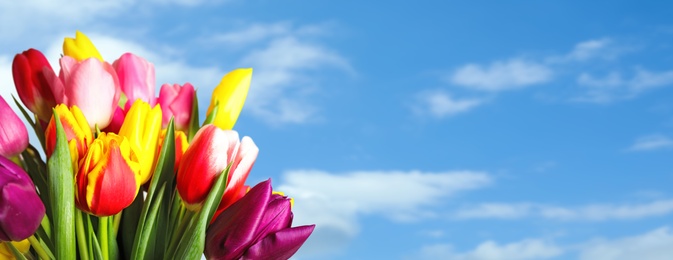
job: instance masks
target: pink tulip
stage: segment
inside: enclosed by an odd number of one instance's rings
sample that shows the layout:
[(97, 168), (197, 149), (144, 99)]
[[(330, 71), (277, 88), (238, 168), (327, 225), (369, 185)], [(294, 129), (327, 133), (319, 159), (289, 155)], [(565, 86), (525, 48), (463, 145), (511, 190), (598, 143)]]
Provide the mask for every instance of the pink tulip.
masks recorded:
[(162, 123), (164, 128), (166, 127), (171, 117), (174, 117), (174, 121), (177, 129), (184, 131), (188, 129), (191, 117), (192, 107), (195, 94), (194, 87), (189, 83), (185, 83), (182, 87), (177, 84), (169, 85), (171, 84), (162, 84), (158, 100), (163, 112), (163, 118)]
[(95, 58), (89, 58), (79, 62), (73, 58), (68, 56), (64, 56), (60, 59), (61, 67), (60, 77), (64, 83), (68, 106), (78, 106), (82, 111), (92, 129), (97, 125), (99, 129), (103, 129), (109, 125), (117, 108), (120, 95), (120, 84), (116, 73), (113, 67), (106, 62), (102, 62)]
[(127, 104), (133, 104), (138, 98), (148, 103), (153, 107), (156, 103), (155, 99), (155, 72), (153, 64), (140, 57), (130, 53), (125, 53), (112, 64), (118, 76), (121, 88), (121, 89), (128, 99)]
[(28, 109), (36, 114), (41, 121), (46, 122), (51, 118), (53, 107), (64, 102), (64, 91), (63, 83), (56, 75), (45, 57), (40, 51), (34, 49), (30, 49), (16, 55), (13, 60), (12, 69), (13, 78), (19, 98)]
[(0, 155), (8, 158), (19, 154), (27, 148), (29, 139), (27, 130), (24, 124), (9, 106), (1, 95), (0, 97)]

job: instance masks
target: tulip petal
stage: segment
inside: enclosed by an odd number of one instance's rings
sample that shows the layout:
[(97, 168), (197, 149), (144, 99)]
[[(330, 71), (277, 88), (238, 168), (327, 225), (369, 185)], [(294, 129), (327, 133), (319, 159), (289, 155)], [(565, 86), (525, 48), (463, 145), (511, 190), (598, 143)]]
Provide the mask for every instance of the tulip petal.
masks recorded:
[[(101, 62), (94, 58), (90, 58), (62, 70), (66, 89), (65, 93), (68, 99), (69, 105), (77, 105), (82, 111), (86, 117), (92, 130), (96, 126), (102, 129), (108, 126), (112, 119), (119, 97), (119, 86), (116, 74), (109, 64)], [(62, 57), (62, 63), (72, 60)]]
[(136, 181), (134, 173), (122, 156), (120, 149), (117, 145), (111, 145), (107, 163), (101, 164), (89, 174), (88, 178), (90, 184), (95, 183), (94, 185), (89, 185), (87, 197), (91, 211), (100, 216), (108, 216), (116, 214), (131, 204), (135, 198), (139, 187)]
[(288, 259), (295, 254), (313, 232), (315, 225), (308, 225), (306, 226), (302, 226), (285, 229), (269, 235), (259, 241), (250, 247), (242, 257), (242, 259), (260, 259), (258, 260), (267, 259), (271, 260), (274, 259)]
[(195, 210), (198, 206), (206, 197), (214, 183), (216, 178), (227, 166), (230, 156), (227, 151), (233, 151), (238, 144), (237, 134), (224, 131), (213, 125), (206, 125), (198, 131), (191, 143), (182, 157), (178, 172), (176, 181), (178, 191), (182, 199), (189, 208)]
[(28, 144), (28, 133), (24, 124), (9, 106), (5, 100), (0, 95), (0, 122), (2, 122), (0, 125), (0, 156), (11, 157), (17, 155), (27, 148)]
[(254, 187), (242, 198), (231, 206), (221, 214), (217, 218), (211, 225), (208, 230), (206, 237), (207, 245), (206, 243), (205, 254), (208, 258), (223, 259), (239, 259), (245, 251), (251, 244), (255, 242), (255, 231), (263, 217), (266, 206), (272, 192), (270, 180), (267, 180), (258, 184)]
[(35, 232), (40, 224), (45, 212), (44, 205), (36, 193), (33, 186), (21, 185), (17, 183), (10, 183), (2, 187), (0, 202), (0, 240), (6, 240), (19, 241), (27, 238)]
[(218, 209), (224, 209), (232, 204), (241, 197), (235, 195), (240, 194), (240, 190), (243, 186), (255, 162), (259, 152), (259, 149), (249, 136), (244, 136), (241, 142), (240, 148), (235, 157), (232, 166), (231, 172), (225, 193)]

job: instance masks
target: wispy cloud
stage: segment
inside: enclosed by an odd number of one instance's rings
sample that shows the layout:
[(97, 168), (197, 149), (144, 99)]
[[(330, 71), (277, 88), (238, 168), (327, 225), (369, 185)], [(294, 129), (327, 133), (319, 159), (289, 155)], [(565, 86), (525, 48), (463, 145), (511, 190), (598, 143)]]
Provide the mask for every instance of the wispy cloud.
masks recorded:
[(425, 246), (420, 250), (420, 255), (413, 259), (440, 259), (463, 260), (515, 260), (538, 259), (550, 259), (562, 255), (564, 250), (552, 243), (541, 239), (526, 239), (520, 241), (504, 244), (498, 244), (497, 242), (489, 240), (482, 243), (472, 250), (465, 252), (455, 252), (452, 245), (448, 244), (437, 244)]
[(439, 90), (437, 91), (426, 91), (417, 95), (417, 100), (414, 109), (421, 114), (428, 114), (437, 118), (441, 118), (467, 112), (483, 104), (486, 100), (482, 99), (471, 98), (461, 99), (457, 99), (453, 97), (448, 93), (444, 91)]
[(600, 239), (596, 239), (585, 244), (580, 254), (579, 259), (594, 260), (626, 260), (637, 259), (660, 260), (669, 260), (673, 254), (673, 234), (669, 227), (662, 227), (640, 235), (610, 240)]
[(604, 59), (609, 60), (614, 59), (627, 50), (628, 49), (618, 46), (611, 38), (600, 38), (583, 41), (578, 43), (568, 53), (561, 55), (553, 55), (549, 56), (544, 59), (545, 63), (550, 64), (558, 64), (578, 62), (586, 62), (595, 59)]
[(667, 215), (673, 212), (673, 199), (664, 199), (646, 203), (634, 204), (593, 204), (576, 207), (566, 207), (533, 203), (485, 203), (460, 209), (452, 214), (452, 218), (457, 219), (519, 219), (527, 217), (537, 217), (555, 220), (570, 221), (597, 221), (618, 220), (637, 219)]
[(495, 92), (520, 88), (536, 84), (547, 82), (552, 79), (553, 73), (551, 69), (543, 64), (522, 59), (513, 59), (506, 61), (497, 61), (493, 62), (487, 66), (476, 64), (468, 64), (459, 68), (450, 76), (449, 81), (453, 84), (478, 90)]
[(668, 260), (673, 253), (673, 233), (667, 225), (641, 234), (610, 239), (596, 238), (572, 244), (560, 245), (550, 240), (537, 238), (529, 238), (504, 244), (491, 240), (484, 241), (471, 250), (463, 252), (456, 250), (452, 244), (433, 244), (424, 246), (418, 251), (418, 255), (411, 257), (411, 259), (438, 259), (461, 260), (507, 260), (540, 259), (553, 259), (577, 253), (577, 259), (588, 260), (628, 260), (635, 259)]
[(633, 144), (626, 150), (630, 151), (649, 151), (663, 149), (673, 148), (673, 140), (665, 135), (655, 134), (653, 135), (649, 135), (637, 138)]
[(621, 73), (614, 71), (609, 73), (603, 77), (595, 77), (588, 73), (583, 73), (578, 76), (577, 81), (579, 85), (584, 87), (584, 93), (574, 98), (574, 101), (598, 103), (606, 103), (621, 100), (634, 98), (644, 92), (655, 88), (673, 85), (673, 70), (657, 72), (648, 70), (641, 68), (637, 68), (633, 76), (629, 79), (625, 79)]
[(303, 123), (315, 118), (319, 109), (316, 104), (310, 101), (310, 97), (319, 89), (320, 80), (315, 76), (315, 72), (328, 68), (340, 70), (348, 73), (352, 71), (349, 62), (334, 50), (319, 44), (303, 40), (294, 36), (289, 35), (276, 38), (270, 41), (266, 47), (254, 50), (240, 61), (241, 66), (249, 66), (255, 69), (247, 107), (252, 113), (273, 124), (282, 123)]
[(335, 174), (322, 171), (297, 170), (285, 173), (279, 188), (299, 202), (294, 209), (297, 224), (308, 223), (317, 223), (315, 234), (302, 251), (307, 254), (322, 254), (345, 246), (359, 231), (358, 217), (365, 215), (376, 215), (398, 221), (410, 221), (434, 216), (434, 207), (441, 204), (443, 200), (457, 193), (480, 188), (490, 184), (493, 180), (488, 174), (480, 172), (462, 171), (433, 173), (414, 171), (407, 172), (395, 171), (369, 171)]

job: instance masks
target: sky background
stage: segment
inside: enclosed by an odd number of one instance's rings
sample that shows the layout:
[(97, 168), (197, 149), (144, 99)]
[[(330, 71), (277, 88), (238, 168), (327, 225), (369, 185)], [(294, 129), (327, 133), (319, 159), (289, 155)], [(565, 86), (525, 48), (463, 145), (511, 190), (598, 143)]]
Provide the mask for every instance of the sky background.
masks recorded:
[(295, 198), (295, 225), (317, 223), (317, 229), (295, 259), (670, 259), (673, 254), (673, 62), (673, 3), (634, 1), (340, 1), (256, 0), (203, 1), (197, 0), (111, 1), (0, 1), (0, 94), (7, 99), (14, 91), (10, 65), (14, 55), (31, 47), (44, 51), (56, 69), (63, 37), (73, 37), (77, 29), (88, 35), (109, 63), (128, 51), (142, 56), (155, 65), (158, 84), (191, 82), (197, 89), (203, 113), (212, 90), (226, 72), (239, 67), (254, 67), (249, 96), (235, 129), (253, 138), (261, 151), (247, 183), (251, 185), (270, 177), (275, 188)]

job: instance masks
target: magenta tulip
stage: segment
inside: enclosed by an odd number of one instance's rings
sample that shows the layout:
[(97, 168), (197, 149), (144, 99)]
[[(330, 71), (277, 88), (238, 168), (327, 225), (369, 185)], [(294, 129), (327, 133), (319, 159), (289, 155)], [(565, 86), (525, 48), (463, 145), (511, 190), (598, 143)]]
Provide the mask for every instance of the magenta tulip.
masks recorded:
[(153, 64), (140, 57), (130, 53), (125, 53), (112, 64), (117, 74), (120, 83), (121, 89), (128, 99), (127, 104), (133, 104), (138, 98), (148, 103), (153, 107), (156, 103), (155, 99), (155, 72)]
[(190, 83), (186, 83), (182, 86), (175, 84), (171, 85), (169, 84), (162, 84), (158, 100), (163, 112), (163, 118), (162, 123), (164, 128), (166, 127), (171, 117), (174, 117), (174, 121), (177, 129), (183, 131), (188, 130), (191, 117), (193, 102), (195, 94), (194, 88)]
[(222, 212), (209, 227), (206, 234), (205, 256), (209, 259), (287, 259), (294, 255), (312, 233), (315, 225), (291, 227), (293, 215), (289, 198), (272, 193), (271, 181), (267, 180), (256, 185), (241, 199)]
[(0, 156), (11, 157), (19, 154), (27, 148), (29, 140), (27, 129), (24, 124), (9, 106), (2, 96), (0, 96)]
[(21, 168), (8, 159), (0, 156), (0, 240), (5, 241), (20, 241), (29, 237), (34, 234), (41, 222), (45, 214), (45, 208), (37, 193), (34, 185), (27, 173)]
[(64, 87), (62, 82), (56, 75), (45, 57), (40, 51), (34, 49), (30, 49), (15, 55), (12, 65), (12, 73), (16, 89), (20, 99), (27, 108), (38, 116), (41, 121), (48, 122), (52, 114), (52, 108), (64, 101)]
[(89, 58), (79, 62), (73, 58), (68, 56), (64, 56), (60, 59), (61, 67), (61, 71), (60, 76), (64, 83), (68, 106), (78, 106), (85, 116), (92, 130), (97, 124), (98, 128), (103, 129), (109, 125), (117, 108), (120, 95), (120, 84), (116, 72), (109, 63), (102, 62), (95, 58)]

